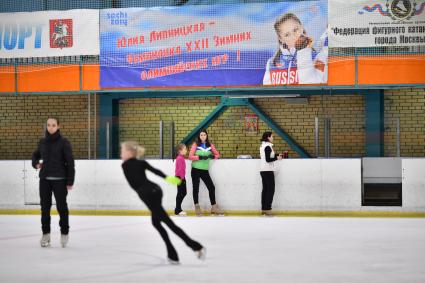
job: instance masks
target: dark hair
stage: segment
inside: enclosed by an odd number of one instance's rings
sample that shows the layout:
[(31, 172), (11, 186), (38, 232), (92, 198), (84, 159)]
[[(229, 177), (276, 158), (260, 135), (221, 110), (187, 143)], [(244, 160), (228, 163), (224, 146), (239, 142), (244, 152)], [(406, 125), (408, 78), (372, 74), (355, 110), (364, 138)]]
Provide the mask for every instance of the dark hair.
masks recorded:
[(201, 129), (198, 134), (196, 141), (197, 146), (201, 145), (202, 141), (201, 143), (200, 135), (201, 133), (205, 133), (207, 136), (205, 143), (208, 148), (209, 146), (210, 148), (211, 144), (208, 138), (208, 134), (206, 130), (207, 129)]
[[(284, 49), (288, 49), (288, 46), (284, 43), (280, 42), (279, 33), (279, 29), (280, 25), (289, 20), (292, 20), (302, 25), (301, 21), (300, 20), (295, 14), (291, 13), (287, 13), (282, 15), (275, 21), (274, 28), (278, 36), (279, 45), (277, 50), (273, 57), (273, 65), (276, 66), (279, 61), (281, 54), (282, 56), (282, 50), (281, 52), (280, 45), (282, 45)], [(302, 34), (306, 34), (305, 29)]]
[(270, 141), (268, 139), (271, 135), (272, 137), (272, 132), (268, 131), (269, 132), (264, 132), (260, 141), (264, 141), (266, 142)]
[(60, 124), (59, 119), (55, 117), (51, 117), (49, 116), (46, 121), (46, 124), (48, 120), (51, 119), (55, 120), (58, 125)]

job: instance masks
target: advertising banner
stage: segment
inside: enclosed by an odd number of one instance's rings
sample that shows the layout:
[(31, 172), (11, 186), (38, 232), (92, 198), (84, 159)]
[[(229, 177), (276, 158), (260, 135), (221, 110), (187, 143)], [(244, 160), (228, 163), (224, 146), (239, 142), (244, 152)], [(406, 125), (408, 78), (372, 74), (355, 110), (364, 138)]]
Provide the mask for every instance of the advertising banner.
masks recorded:
[(349, 1), (343, 0), (329, 0), (329, 22), (330, 28), (329, 35), (331, 47), (368, 47), (391, 46), (412, 46), (425, 45), (425, 0), (387, 0), (375, 1), (353, 0)]
[(100, 10), (100, 46), (101, 88), (129, 87), (236, 86), (318, 84), (327, 83), (327, 1), (301, 1), (291, 2), (207, 5), (168, 7), (112, 9)]
[(18, 58), (41, 57), (64, 56), (93, 55), (99, 55), (99, 10), (86, 10), (52, 11), (46, 11), (26, 13), (6, 13), (0, 14), (0, 58)]

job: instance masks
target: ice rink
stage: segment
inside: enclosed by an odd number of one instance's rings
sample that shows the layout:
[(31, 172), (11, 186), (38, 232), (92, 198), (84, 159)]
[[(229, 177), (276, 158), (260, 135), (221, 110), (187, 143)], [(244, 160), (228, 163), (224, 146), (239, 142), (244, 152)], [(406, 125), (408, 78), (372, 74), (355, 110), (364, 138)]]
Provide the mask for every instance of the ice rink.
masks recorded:
[(58, 216), (52, 216), (52, 247), (41, 249), (39, 242), (41, 234), (39, 216), (20, 216), (0, 215), (0, 283), (15, 282), (144, 282), (148, 283), (165, 282), (209, 282), (214, 283), (241, 282), (397, 282), (425, 282), (425, 218), (353, 218), (227, 217), (173, 217), (174, 221), (184, 229), (190, 236), (199, 241), (208, 249), (206, 261), (199, 261), (194, 254), (184, 243), (168, 230), (179, 253), (181, 264), (174, 266), (167, 264), (165, 246), (150, 222), (150, 216), (70, 216), (70, 241), (67, 248), (61, 248), (59, 242)]

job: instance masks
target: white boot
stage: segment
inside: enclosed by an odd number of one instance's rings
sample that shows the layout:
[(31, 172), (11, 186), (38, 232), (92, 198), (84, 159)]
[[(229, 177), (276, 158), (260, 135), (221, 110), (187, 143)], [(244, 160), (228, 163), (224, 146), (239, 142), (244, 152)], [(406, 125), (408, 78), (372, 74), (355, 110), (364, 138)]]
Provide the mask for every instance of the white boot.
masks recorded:
[(273, 216), (272, 210), (262, 210), (262, 216), (270, 217), (274, 217)]
[(199, 204), (195, 204), (195, 215), (198, 216), (202, 216), (202, 211)]
[(48, 232), (47, 234), (43, 234), (41, 240), (40, 238), (40, 243), (41, 247), (49, 247), (50, 245), (50, 235)]
[(218, 204), (214, 204), (213, 206), (212, 204), (211, 211), (211, 215), (222, 216), (224, 216), (224, 212), (219, 208)]
[(195, 251), (195, 253), (198, 259), (203, 260), (205, 260), (206, 256), (206, 248), (204, 247), (200, 249), (201, 250)]
[(68, 242), (69, 238), (68, 234), (61, 234), (61, 239), (60, 241), (63, 248), (65, 248)]

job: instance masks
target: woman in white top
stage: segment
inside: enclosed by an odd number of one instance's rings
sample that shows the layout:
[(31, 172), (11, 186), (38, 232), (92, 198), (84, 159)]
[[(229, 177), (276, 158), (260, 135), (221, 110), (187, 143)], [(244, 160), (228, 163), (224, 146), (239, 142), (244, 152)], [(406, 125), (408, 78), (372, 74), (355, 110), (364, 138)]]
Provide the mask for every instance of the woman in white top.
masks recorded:
[(273, 137), (272, 132), (264, 132), (261, 139), (260, 154), (261, 160), (260, 169), (260, 173), (262, 180), (263, 189), (262, 190), (261, 200), (262, 210), (262, 214), (267, 216), (271, 216), (272, 205), (275, 188), (275, 182), (274, 178), (275, 164), (274, 164), (276, 160), (282, 160), (282, 155), (276, 155), (273, 149)]

